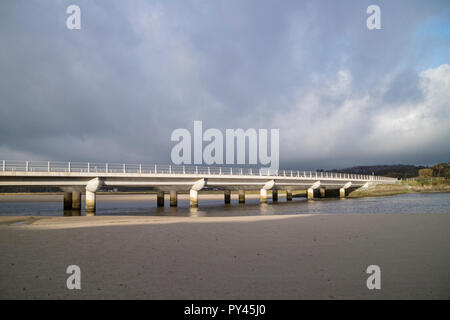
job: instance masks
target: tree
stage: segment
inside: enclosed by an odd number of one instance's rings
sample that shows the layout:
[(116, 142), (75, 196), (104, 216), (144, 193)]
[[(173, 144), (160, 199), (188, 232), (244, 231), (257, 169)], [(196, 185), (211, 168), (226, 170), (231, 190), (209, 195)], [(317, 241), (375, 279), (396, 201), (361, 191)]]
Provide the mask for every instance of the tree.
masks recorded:
[(422, 177), (432, 177), (433, 175), (433, 169), (429, 168), (423, 168), (425, 169), (420, 169), (419, 172), (419, 176)]
[(432, 167), (433, 171), (433, 175), (437, 177), (445, 177), (447, 172), (449, 168), (448, 164), (446, 163), (440, 163), (438, 164), (437, 164)]

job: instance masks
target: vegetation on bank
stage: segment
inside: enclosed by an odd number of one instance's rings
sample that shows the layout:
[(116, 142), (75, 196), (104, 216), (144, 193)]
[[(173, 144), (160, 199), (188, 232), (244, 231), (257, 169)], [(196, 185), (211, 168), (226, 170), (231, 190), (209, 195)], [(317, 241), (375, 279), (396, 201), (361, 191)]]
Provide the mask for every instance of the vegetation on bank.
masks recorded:
[(450, 192), (450, 179), (448, 179), (437, 177), (420, 177), (418, 178), (405, 180), (401, 181), (401, 183), (393, 185), (389, 184), (382, 184), (367, 188), (368, 189), (359, 189), (352, 192), (349, 195), (350, 198), (354, 198), (376, 196), (385, 196), (409, 193), (441, 192)]
[[(384, 165), (362, 166), (358, 166), (349, 168), (329, 170), (328, 172), (336, 172), (358, 174), (372, 175), (372, 174), (376, 175), (399, 178), (400, 179), (404, 179), (416, 177), (420, 176), (435, 177), (440, 177), (450, 179), (450, 163), (439, 163), (430, 167), (410, 165), (404, 165), (400, 164), (396, 165)], [(320, 169), (317, 171), (326, 171)]]

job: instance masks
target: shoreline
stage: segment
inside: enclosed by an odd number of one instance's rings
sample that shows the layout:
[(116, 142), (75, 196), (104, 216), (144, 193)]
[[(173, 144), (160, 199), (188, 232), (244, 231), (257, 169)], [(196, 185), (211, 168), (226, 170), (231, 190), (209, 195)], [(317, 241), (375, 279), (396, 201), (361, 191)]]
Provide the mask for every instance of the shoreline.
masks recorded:
[[(450, 214), (319, 214), (303, 216), (270, 216), (215, 218), (193, 217), (184, 218), (154, 217), (54, 217), (39, 219), (30, 224), (0, 225), (0, 288), (0, 299), (411, 299), (450, 299)], [(68, 290), (65, 285), (67, 278), (66, 267), (75, 264), (81, 268), (81, 290)], [(374, 264), (381, 267), (382, 290), (368, 290), (366, 268)]]

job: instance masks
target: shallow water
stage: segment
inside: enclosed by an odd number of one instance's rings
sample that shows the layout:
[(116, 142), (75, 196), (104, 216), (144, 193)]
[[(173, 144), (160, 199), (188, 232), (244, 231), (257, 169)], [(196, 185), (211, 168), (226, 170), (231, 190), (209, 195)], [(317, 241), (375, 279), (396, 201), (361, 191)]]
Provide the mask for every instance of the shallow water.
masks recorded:
[[(156, 208), (156, 201), (105, 201), (98, 197), (96, 215), (137, 215), (170, 216), (241, 216), (264, 215), (293, 214), (321, 214), (344, 213), (368, 213), (372, 214), (381, 213), (450, 213), (450, 193), (427, 193), (423, 194), (406, 194), (393, 196), (352, 199), (339, 199), (331, 198), (308, 201), (304, 198), (296, 198), (291, 202), (286, 202), (282, 196), (277, 203), (260, 204), (258, 199), (246, 199), (246, 204), (238, 204), (236, 199), (229, 205), (224, 205), (222, 200), (204, 200), (200, 198), (198, 209), (190, 209), (188, 200), (178, 200), (178, 208), (170, 208), (166, 200), (166, 208)], [(64, 212), (61, 201), (27, 201), (23, 202), (12, 201), (8, 202), (0, 202), (0, 215), (23, 215), (46, 216), (79, 215), (80, 213), (69, 211)], [(84, 215), (83, 210), (80, 215)]]

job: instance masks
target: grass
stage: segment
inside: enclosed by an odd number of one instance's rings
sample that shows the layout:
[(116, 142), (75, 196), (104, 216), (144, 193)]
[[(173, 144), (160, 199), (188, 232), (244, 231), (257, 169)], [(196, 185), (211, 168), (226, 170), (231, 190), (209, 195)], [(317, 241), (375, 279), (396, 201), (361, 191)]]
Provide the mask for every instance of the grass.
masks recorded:
[(367, 189), (361, 189), (353, 191), (349, 196), (350, 198), (354, 198), (374, 196), (387, 196), (400, 194), (413, 193), (440, 192), (450, 192), (450, 180), (441, 178), (418, 178), (413, 180), (403, 181), (399, 184), (393, 185), (385, 185), (381, 184)]

